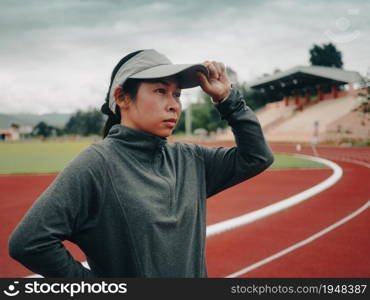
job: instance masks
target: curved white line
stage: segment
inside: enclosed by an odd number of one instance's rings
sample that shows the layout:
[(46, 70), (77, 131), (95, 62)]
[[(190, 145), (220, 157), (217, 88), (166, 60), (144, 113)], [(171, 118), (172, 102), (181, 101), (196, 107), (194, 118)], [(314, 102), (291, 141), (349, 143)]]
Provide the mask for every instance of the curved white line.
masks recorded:
[(365, 162), (353, 159), (341, 158), (332, 158), (330, 159), (335, 159), (340, 161), (352, 163), (360, 165), (365, 167), (370, 168), (370, 164), (369, 164)]
[(301, 202), (323, 191), (336, 183), (342, 176), (343, 172), (342, 168), (335, 163), (326, 159), (311, 156), (294, 154), (295, 156), (307, 159), (324, 164), (331, 168), (333, 170), (333, 174), (328, 178), (322, 182), (304, 191), (293, 196), (258, 210), (224, 221), (211, 225), (207, 227), (207, 237), (208, 237), (225, 232), (258, 220), (288, 208)]
[(253, 264), (238, 271), (225, 277), (227, 278), (234, 278), (240, 276), (249, 272), (276, 259), (281, 257), (315, 240), (329, 232), (342, 225), (359, 214), (366, 210), (370, 205), (370, 201), (369, 201), (352, 213), (344, 218), (329, 226), (313, 235), (308, 238), (297, 243), (273, 255)]

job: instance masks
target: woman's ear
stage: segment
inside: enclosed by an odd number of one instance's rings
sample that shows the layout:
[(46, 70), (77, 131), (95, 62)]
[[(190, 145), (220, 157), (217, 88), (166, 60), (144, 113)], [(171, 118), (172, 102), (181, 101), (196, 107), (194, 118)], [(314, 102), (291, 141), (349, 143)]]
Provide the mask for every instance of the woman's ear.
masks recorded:
[(120, 107), (120, 109), (127, 109), (130, 101), (129, 102), (129, 98), (127, 94), (123, 94), (122, 91), (122, 86), (121, 88), (120, 86), (116, 88), (114, 92), (114, 96), (116, 104), (116, 105)]

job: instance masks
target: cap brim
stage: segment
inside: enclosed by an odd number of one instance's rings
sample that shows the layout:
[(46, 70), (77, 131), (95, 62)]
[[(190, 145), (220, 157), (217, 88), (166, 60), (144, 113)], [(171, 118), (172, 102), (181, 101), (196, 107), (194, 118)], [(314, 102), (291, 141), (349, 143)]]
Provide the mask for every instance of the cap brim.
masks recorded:
[(170, 76), (174, 75), (178, 75), (179, 85), (181, 89), (191, 88), (201, 85), (198, 77), (197, 72), (203, 72), (207, 77), (209, 76), (208, 69), (204, 65), (200, 64), (170, 64), (168, 65), (161, 65), (150, 68), (130, 76), (129, 78), (140, 79), (148, 79), (161, 78)]

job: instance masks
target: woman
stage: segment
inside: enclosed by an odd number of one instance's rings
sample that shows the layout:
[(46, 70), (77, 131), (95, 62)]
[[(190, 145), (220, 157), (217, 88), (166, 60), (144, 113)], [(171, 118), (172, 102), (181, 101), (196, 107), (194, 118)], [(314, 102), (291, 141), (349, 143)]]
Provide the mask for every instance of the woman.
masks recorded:
[[(9, 242), (10, 255), (32, 271), (48, 277), (207, 277), (205, 258), (206, 220), (206, 199), (263, 171), (273, 162), (273, 156), (265, 140), (260, 126), (255, 116), (231, 85), (222, 63), (207, 61), (203, 64), (187, 65), (174, 65), (164, 56), (154, 50), (143, 50), (129, 54), (120, 61), (113, 71), (107, 98), (102, 110), (108, 117), (103, 140), (90, 146), (79, 154), (61, 173), (33, 205), (13, 233)], [(227, 120), (233, 131), (237, 146), (230, 148), (212, 148), (193, 144), (177, 143), (169, 144), (166, 139), (172, 132), (180, 117), (181, 111), (180, 90), (198, 85), (210, 95), (222, 118)], [(68, 253), (62, 244), (62, 240), (68, 240), (78, 245), (85, 254), (91, 270), (85, 268)]]

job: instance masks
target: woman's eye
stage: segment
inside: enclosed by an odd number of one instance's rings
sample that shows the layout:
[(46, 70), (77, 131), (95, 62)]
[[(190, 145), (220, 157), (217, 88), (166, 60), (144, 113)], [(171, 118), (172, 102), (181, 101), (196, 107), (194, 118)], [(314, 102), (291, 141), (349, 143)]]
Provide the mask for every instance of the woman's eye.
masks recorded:
[(164, 89), (156, 89), (155, 91), (161, 94), (166, 94), (166, 90)]
[[(167, 90), (162, 88), (159, 88), (154, 91), (157, 93), (159, 93), (164, 95), (167, 94)], [(173, 93), (173, 96), (176, 98), (180, 98), (181, 94), (180, 92), (178, 93)]]

